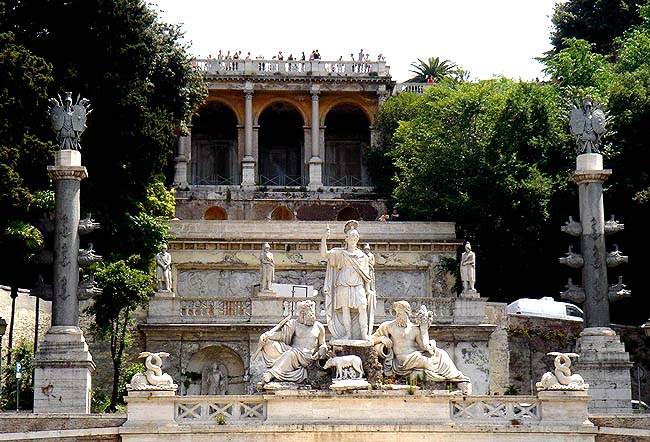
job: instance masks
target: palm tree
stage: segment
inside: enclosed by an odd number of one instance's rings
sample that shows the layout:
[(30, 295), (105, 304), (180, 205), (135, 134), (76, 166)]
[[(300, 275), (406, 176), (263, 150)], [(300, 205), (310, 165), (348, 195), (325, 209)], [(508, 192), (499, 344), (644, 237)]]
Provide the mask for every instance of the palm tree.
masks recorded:
[(414, 69), (409, 71), (417, 75), (407, 81), (409, 82), (414, 83), (425, 83), (430, 75), (437, 82), (447, 77), (454, 75), (458, 67), (455, 63), (449, 60), (444, 60), (440, 61), (439, 57), (429, 57), (426, 62), (418, 58), (418, 63), (411, 63), (411, 65)]

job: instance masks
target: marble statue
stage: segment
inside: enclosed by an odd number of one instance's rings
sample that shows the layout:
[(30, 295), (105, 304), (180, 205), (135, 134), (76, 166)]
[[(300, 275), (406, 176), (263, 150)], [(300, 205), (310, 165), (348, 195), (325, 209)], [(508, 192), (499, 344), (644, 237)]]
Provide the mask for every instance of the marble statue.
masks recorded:
[(367, 242), (363, 247), (363, 251), (368, 257), (370, 271), (370, 275), (371, 279), (370, 286), (371, 290), (375, 291), (376, 289), (375, 263), (376, 263), (374, 254), (371, 251), (370, 245)]
[(372, 288), (372, 277), (369, 257), (357, 247), (360, 236), (358, 230), (359, 222), (353, 220), (345, 223), (345, 248), (335, 247), (328, 251), (326, 241), (330, 235), (330, 230), (328, 225), (326, 234), (321, 241), (321, 256), (327, 260), (326, 275), (323, 290), (325, 294), (326, 312), (328, 327), (334, 340), (369, 340), (374, 324), (374, 314), (376, 303), (376, 294)]
[(50, 105), (49, 114), (53, 130), (57, 133), (57, 138), (60, 150), (80, 150), (81, 146), (79, 140), (86, 127), (87, 116), (92, 112), (89, 100), (77, 96), (77, 102), (73, 106), (72, 93), (67, 91), (63, 101), (59, 94), (58, 98), (49, 98)]
[(461, 280), (463, 285), (463, 293), (475, 293), (476, 258), (475, 254), (471, 249), (471, 245), (468, 241), (465, 245), (465, 252), (462, 253), (460, 267)]
[(346, 355), (331, 357), (325, 363), (323, 367), (325, 369), (335, 368), (336, 372), (334, 380), (355, 379), (359, 379), (364, 376), (364, 372), (361, 358), (356, 355)]
[(599, 153), (603, 135), (606, 133), (606, 124), (609, 117), (603, 109), (601, 104), (592, 105), (591, 99), (585, 98), (582, 103), (577, 102), (573, 107), (570, 113), (570, 126), (571, 132), (575, 139), (578, 147), (578, 153)]
[(430, 340), (428, 332), (432, 314), (423, 306), (418, 310), (415, 323), (410, 321), (411, 307), (408, 302), (403, 300), (392, 303), (396, 319), (382, 323), (372, 337), (377, 352), (384, 363), (384, 370), (387, 375), (394, 374), (401, 376), (409, 376), (421, 373), (425, 379), (433, 381), (450, 381), (459, 383), (459, 387), (464, 394), (471, 394), (471, 380), (457, 369), (447, 352), (437, 347), (435, 340)]
[(265, 243), (259, 257), (260, 263), (260, 291), (272, 292), (272, 286), (274, 278), (274, 271), (275, 265), (273, 253), (270, 251), (270, 247), (269, 243)]
[(210, 367), (205, 366), (202, 372), (201, 393), (203, 395), (222, 395), (226, 394), (228, 387), (228, 377), (227, 368), (222, 364), (218, 364), (217, 362), (213, 362)]
[(170, 355), (165, 352), (141, 352), (139, 358), (145, 358), (145, 366), (147, 370), (145, 374), (137, 373), (132, 377), (130, 384), (126, 387), (131, 390), (175, 390), (179, 387), (173, 381), (170, 375), (162, 372), (162, 358), (166, 358)]
[(571, 365), (571, 358), (576, 358), (580, 356), (574, 353), (549, 352), (548, 356), (555, 356), (554, 367), (554, 372), (547, 372), (542, 376), (541, 381), (536, 383), (537, 390), (587, 390), (590, 386), (584, 383), (584, 379), (579, 374), (572, 374), (570, 369)]
[(260, 353), (268, 369), (262, 376), (262, 384), (267, 384), (273, 380), (298, 383), (307, 379), (307, 368), (312, 367), (317, 360), (326, 356), (327, 352), (327, 345), (325, 341), (325, 328), (320, 322), (316, 320), (315, 303), (309, 299), (297, 303), (297, 319), (292, 319), (288, 316), (272, 329), (260, 335), (258, 350), (254, 354), (253, 359)]
[(169, 292), (172, 291), (171, 261), (171, 255), (169, 254), (167, 245), (164, 242), (161, 246), (161, 251), (156, 256), (156, 273), (158, 284), (158, 291), (165, 291)]

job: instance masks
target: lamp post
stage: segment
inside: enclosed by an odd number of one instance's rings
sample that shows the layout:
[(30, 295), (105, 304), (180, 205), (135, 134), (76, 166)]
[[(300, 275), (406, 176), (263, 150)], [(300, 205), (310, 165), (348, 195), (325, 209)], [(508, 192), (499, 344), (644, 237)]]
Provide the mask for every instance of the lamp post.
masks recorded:
[[(6, 321), (2, 318), (0, 316), (0, 356), (2, 352), (2, 339), (6, 330), (7, 325)], [(2, 369), (1, 356), (0, 359), (0, 401), (1, 403), (2, 396), (2, 392), (3, 388), (2, 383)]]

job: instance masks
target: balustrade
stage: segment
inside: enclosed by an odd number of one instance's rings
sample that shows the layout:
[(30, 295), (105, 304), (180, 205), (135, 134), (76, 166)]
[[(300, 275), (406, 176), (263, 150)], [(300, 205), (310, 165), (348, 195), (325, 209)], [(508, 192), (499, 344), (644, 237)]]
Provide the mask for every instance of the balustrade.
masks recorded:
[(464, 421), (471, 421), (475, 422), (480, 421), (494, 422), (495, 421), (510, 422), (515, 419), (522, 423), (540, 421), (540, 402), (536, 397), (524, 398), (507, 398), (501, 397), (497, 400), (488, 399), (484, 397), (474, 397), (470, 396), (459, 400), (451, 400), (451, 418), (455, 420)]
[(300, 175), (283, 175), (271, 176), (259, 175), (259, 184), (269, 186), (301, 186), (305, 185), (305, 178)]
[(346, 187), (354, 186), (363, 186), (363, 180), (359, 177), (350, 175), (346, 176), (342, 176), (338, 177), (329, 175), (325, 177), (325, 185), (334, 186), (348, 186)]
[(182, 298), (180, 301), (180, 316), (188, 316), (192, 317), (203, 316), (251, 316), (251, 302), (250, 298), (240, 299), (196, 298)]
[(197, 70), (208, 75), (272, 75), (276, 74), (297, 75), (304, 75), (313, 74), (328, 76), (373, 76), (378, 75), (389, 76), (389, 68), (384, 61), (370, 61), (366, 62), (313, 60), (315, 61), (260, 59), (249, 60), (241, 59), (235, 60), (215, 59), (196, 59), (192, 62)]
[(218, 424), (219, 421), (232, 423), (237, 422), (253, 422), (266, 420), (266, 401), (260, 396), (251, 396), (213, 396), (191, 397), (186, 396), (181, 398), (177, 397), (175, 401), (175, 419), (177, 423), (184, 424), (198, 423), (207, 424)]

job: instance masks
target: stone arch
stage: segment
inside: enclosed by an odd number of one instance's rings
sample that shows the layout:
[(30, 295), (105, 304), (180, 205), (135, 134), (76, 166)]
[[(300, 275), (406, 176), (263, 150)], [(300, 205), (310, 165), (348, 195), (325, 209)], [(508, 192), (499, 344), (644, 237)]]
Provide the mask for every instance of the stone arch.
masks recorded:
[(186, 394), (190, 395), (197, 394), (208, 394), (210, 388), (208, 380), (212, 366), (216, 363), (217, 368), (223, 373), (224, 378), (227, 378), (227, 385), (224, 386), (224, 394), (245, 394), (246, 390), (246, 383), (244, 380), (244, 376), (246, 369), (243, 359), (239, 354), (230, 348), (223, 345), (210, 345), (200, 350), (192, 355), (186, 367), (186, 378), (190, 381), (190, 385), (186, 389)]
[(305, 184), (304, 149), (304, 119), (299, 109), (291, 103), (286, 101), (275, 101), (264, 109), (259, 115), (258, 144), (258, 168), (260, 185), (281, 186), (301, 186)]
[(239, 136), (237, 127), (239, 123), (237, 115), (230, 105), (219, 101), (211, 101), (201, 107), (192, 119), (190, 178), (192, 185), (233, 185), (239, 183), (239, 164), (237, 150), (239, 142)]
[(293, 211), (286, 206), (278, 206), (271, 212), (270, 217), (271, 220), (280, 220), (284, 221), (293, 220), (295, 217)]
[(362, 219), (359, 210), (351, 206), (348, 206), (343, 208), (337, 213), (336, 220), (339, 221), (357, 220), (358, 221)]
[[(213, 97), (209, 96), (206, 100), (205, 106), (211, 104), (216, 104), (221, 105), (227, 108), (232, 111), (235, 116), (237, 120), (237, 125), (244, 125), (243, 115), (241, 112), (241, 108), (239, 108), (233, 104), (230, 100), (220, 97)], [(199, 108), (199, 114), (201, 109)]]
[(369, 108), (362, 103), (356, 100), (348, 98), (340, 98), (340, 99), (330, 102), (327, 107), (321, 109), (320, 120), (320, 125), (325, 125), (325, 123), (329, 113), (334, 109), (341, 106), (348, 106), (356, 108), (362, 112), (366, 117), (370, 125), (372, 125), (374, 121), (374, 112), (371, 112)]
[(325, 119), (324, 167), (323, 174), (324, 184), (330, 186), (345, 186), (352, 187), (370, 185), (364, 162), (364, 155), (370, 144), (370, 120), (364, 108), (358, 105), (349, 103), (342, 103), (331, 108)]
[(227, 220), (228, 216), (227, 211), (223, 208), (219, 206), (210, 206), (206, 211), (204, 215), (204, 220)]
[(262, 106), (255, 115), (253, 125), (260, 125), (260, 118), (264, 112), (265, 112), (270, 108), (279, 104), (282, 105), (289, 106), (295, 109), (301, 117), (303, 125), (307, 125), (308, 117), (305, 112), (303, 108), (299, 102), (293, 99), (286, 97), (278, 97), (263, 104)]

